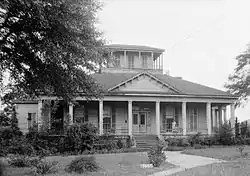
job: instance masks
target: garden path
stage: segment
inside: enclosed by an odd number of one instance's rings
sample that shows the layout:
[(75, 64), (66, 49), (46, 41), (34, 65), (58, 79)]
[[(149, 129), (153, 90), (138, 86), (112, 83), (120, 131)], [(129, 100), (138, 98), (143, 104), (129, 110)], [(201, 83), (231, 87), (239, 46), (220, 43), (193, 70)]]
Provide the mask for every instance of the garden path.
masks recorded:
[(202, 166), (210, 164), (217, 163), (225, 162), (227, 161), (212, 158), (204, 157), (199, 156), (182, 154), (181, 152), (173, 152), (170, 151), (166, 152), (167, 159), (166, 161), (177, 166), (176, 168), (170, 169), (166, 171), (162, 171), (154, 174), (153, 176), (165, 176), (169, 175), (189, 169), (195, 167)]

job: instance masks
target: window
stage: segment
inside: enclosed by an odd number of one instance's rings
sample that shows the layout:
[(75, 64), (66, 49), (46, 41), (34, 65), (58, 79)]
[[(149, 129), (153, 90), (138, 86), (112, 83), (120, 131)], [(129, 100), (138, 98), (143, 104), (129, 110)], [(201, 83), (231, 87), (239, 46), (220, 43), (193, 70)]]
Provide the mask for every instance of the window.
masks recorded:
[(145, 125), (146, 124), (146, 120), (145, 113), (141, 113), (140, 116), (140, 125)]
[(189, 112), (189, 128), (191, 132), (197, 132), (198, 130), (198, 108), (191, 108)]
[(28, 128), (29, 128), (33, 127), (36, 123), (36, 113), (28, 113), (28, 119), (27, 117), (28, 124)]
[(175, 119), (176, 125), (178, 128), (182, 114), (181, 108), (176, 107), (175, 110)]
[(181, 113), (181, 109), (180, 107), (168, 106), (167, 106), (165, 110), (165, 113), (162, 120), (162, 131), (163, 133), (168, 132), (173, 132), (173, 122), (175, 122), (175, 127), (179, 127), (180, 125), (180, 121), (182, 114), (181, 116), (182, 111)]
[(163, 132), (172, 132), (172, 124), (174, 120), (174, 111), (173, 107), (166, 107), (164, 117), (162, 122), (163, 124)]
[(133, 125), (137, 125), (138, 123), (138, 114), (133, 114)]
[(134, 68), (134, 56), (132, 55), (128, 55), (128, 68)]
[(108, 133), (111, 132), (112, 119), (111, 114), (111, 107), (105, 106), (103, 110), (103, 129), (104, 133)]
[(148, 60), (147, 56), (143, 55), (145, 56), (142, 56), (142, 68), (147, 68), (147, 58)]
[(83, 106), (79, 107), (76, 107), (74, 110), (74, 116), (73, 114), (74, 119), (74, 123), (83, 123), (87, 122), (86, 114), (87, 115), (86, 113), (85, 115), (85, 107)]

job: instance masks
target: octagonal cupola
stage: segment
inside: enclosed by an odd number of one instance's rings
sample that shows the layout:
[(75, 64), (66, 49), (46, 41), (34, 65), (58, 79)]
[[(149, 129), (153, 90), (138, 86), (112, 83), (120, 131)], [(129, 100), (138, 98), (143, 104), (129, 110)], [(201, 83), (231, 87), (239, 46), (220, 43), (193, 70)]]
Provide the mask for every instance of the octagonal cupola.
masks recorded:
[(161, 74), (163, 74), (163, 53), (165, 50), (163, 49), (146, 46), (136, 45), (129, 45), (114, 44), (110, 45), (105, 45), (104, 47), (109, 53), (109, 58), (106, 65), (102, 70), (102, 72), (137, 72), (146, 71)]

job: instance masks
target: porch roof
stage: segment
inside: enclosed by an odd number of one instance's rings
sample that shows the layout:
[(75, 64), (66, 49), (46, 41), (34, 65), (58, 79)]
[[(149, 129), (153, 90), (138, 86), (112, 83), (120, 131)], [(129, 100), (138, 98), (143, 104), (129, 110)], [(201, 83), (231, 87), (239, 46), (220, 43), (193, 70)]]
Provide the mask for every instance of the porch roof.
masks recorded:
[(117, 44), (112, 44), (108, 45), (105, 45), (104, 48), (106, 48), (116, 50), (124, 50), (139, 51), (148, 51), (157, 52), (161, 53), (165, 51), (164, 49), (152, 47), (141, 45), (133, 45)]
[[(208, 96), (212, 96), (216, 97), (220, 96), (225, 97), (229, 97), (236, 98), (236, 97), (227, 92), (213, 88), (207, 86), (192, 82), (182, 79), (165, 75), (161, 75), (149, 73), (145, 73), (154, 77), (164, 83), (164, 84), (168, 85), (178, 91), (177, 96), (178, 94), (183, 95), (187, 95)], [(110, 92), (108, 90), (123, 82), (125, 82), (136, 76), (142, 74), (140, 73), (97, 73), (92, 75), (93, 77), (99, 84), (103, 85), (105, 92)]]

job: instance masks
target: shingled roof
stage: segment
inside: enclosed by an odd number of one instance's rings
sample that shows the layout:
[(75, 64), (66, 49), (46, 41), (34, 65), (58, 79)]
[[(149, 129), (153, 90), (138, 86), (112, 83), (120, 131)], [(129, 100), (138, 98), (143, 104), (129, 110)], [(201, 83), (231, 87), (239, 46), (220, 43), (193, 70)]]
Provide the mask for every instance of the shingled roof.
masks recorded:
[[(166, 84), (176, 89), (180, 94), (181, 95), (188, 95), (209, 96), (216, 96), (214, 97), (220, 96), (233, 97), (232, 95), (227, 92), (223, 91), (213, 88), (192, 82), (178, 78), (165, 75), (162, 75), (147, 73), (153, 76), (161, 81)], [(134, 77), (140, 73), (97, 73), (92, 75), (95, 80), (104, 87), (105, 91), (107, 91), (111, 88), (133, 77)]]

